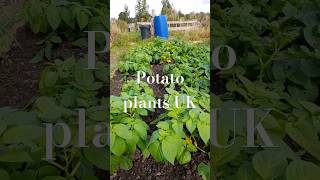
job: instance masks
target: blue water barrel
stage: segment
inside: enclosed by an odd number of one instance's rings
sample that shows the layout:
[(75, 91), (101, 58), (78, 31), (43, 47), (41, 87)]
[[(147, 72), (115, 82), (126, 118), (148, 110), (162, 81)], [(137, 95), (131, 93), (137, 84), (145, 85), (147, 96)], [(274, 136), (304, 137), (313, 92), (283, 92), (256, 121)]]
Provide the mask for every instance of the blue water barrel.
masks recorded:
[(167, 17), (165, 15), (161, 15), (159, 16), (155, 16), (154, 19), (154, 28), (155, 34), (156, 36), (164, 39), (168, 39), (169, 35), (168, 25), (167, 21)]

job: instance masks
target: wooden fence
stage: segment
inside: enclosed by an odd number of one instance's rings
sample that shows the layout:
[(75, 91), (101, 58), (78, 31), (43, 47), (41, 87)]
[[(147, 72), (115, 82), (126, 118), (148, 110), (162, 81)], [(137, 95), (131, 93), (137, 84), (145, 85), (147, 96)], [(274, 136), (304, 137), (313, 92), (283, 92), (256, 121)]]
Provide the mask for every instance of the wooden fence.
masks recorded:
[[(170, 31), (182, 31), (194, 29), (199, 28), (201, 25), (201, 23), (195, 20), (191, 20), (193, 21), (168, 21), (169, 32)], [(134, 23), (128, 24), (128, 27), (129, 31), (135, 31), (140, 29), (138, 27), (141, 25), (149, 25), (153, 26), (154, 25), (150, 22), (136, 22), (138, 23)]]

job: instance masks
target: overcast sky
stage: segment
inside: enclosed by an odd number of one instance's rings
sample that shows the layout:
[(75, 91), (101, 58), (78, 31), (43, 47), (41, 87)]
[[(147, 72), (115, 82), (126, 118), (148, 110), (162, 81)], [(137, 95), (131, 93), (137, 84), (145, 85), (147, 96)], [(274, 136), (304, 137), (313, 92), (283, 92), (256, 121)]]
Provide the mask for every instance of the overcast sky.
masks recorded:
[[(184, 14), (192, 12), (210, 12), (210, 0), (169, 0), (176, 10), (181, 10)], [(111, 19), (112, 18), (118, 18), (119, 13), (123, 11), (124, 9), (125, 4), (127, 4), (129, 8), (131, 18), (135, 16), (135, 10), (136, 0), (111, 0), (110, 5), (111, 5), (110, 10)], [(159, 15), (162, 7), (161, 0), (147, 0), (147, 4), (149, 5), (149, 11), (151, 15), (151, 10), (154, 9), (157, 16), (158, 15)]]

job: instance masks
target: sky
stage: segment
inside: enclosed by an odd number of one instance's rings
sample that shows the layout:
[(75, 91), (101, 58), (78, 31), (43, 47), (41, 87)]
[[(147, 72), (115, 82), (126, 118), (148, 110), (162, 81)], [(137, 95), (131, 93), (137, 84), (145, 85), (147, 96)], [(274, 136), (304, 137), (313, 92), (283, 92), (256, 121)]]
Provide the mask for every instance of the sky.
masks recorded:
[[(192, 12), (210, 12), (210, 0), (169, 0), (176, 10), (181, 10), (184, 14)], [(110, 11), (111, 18), (118, 18), (119, 13), (123, 11), (124, 9), (125, 4), (127, 4), (129, 8), (130, 13), (130, 17), (134, 17), (135, 15), (135, 10), (136, 0), (111, 0), (110, 5), (111, 5), (110, 10)], [(149, 5), (149, 12), (151, 15), (151, 10), (154, 9), (157, 16), (158, 15), (159, 15), (162, 7), (161, 0), (147, 0), (147, 4)]]

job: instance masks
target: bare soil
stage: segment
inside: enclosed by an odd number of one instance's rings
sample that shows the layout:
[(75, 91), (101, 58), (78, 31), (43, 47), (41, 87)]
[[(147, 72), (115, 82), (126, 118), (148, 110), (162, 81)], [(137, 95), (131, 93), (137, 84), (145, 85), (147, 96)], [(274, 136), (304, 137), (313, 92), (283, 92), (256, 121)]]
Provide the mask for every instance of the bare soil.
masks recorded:
[(18, 28), (16, 34), (16, 40), (18, 41), (12, 43), (11, 48), (9, 52), (5, 54), (0, 56), (0, 107), (7, 106), (21, 108), (27, 105), (37, 93), (38, 89), (38, 81), (40, 77), (40, 73), (44, 66), (44, 63), (31, 64), (29, 62), (33, 57), (38, 50), (36, 43), (39, 39), (29, 29), (23, 26)]
[(201, 180), (201, 178), (197, 172), (197, 166), (202, 162), (208, 162), (208, 158), (205, 154), (201, 153), (197, 153), (193, 154), (191, 162), (185, 165), (181, 165), (175, 164), (175, 165), (159, 163), (157, 162), (151, 157), (144, 159), (141, 153), (137, 152), (135, 155), (133, 164), (134, 164), (132, 169), (128, 171), (123, 170), (119, 170), (115, 175), (111, 176), (111, 180)]

